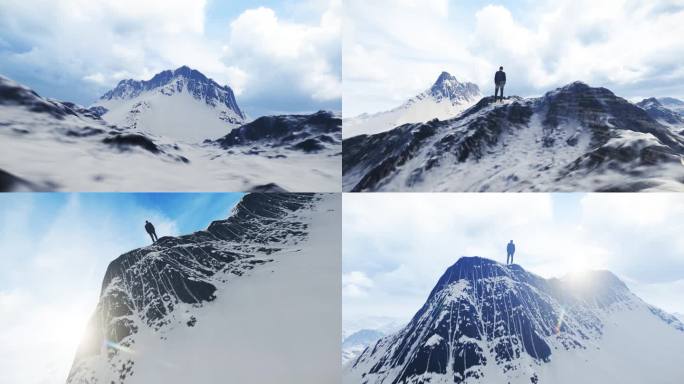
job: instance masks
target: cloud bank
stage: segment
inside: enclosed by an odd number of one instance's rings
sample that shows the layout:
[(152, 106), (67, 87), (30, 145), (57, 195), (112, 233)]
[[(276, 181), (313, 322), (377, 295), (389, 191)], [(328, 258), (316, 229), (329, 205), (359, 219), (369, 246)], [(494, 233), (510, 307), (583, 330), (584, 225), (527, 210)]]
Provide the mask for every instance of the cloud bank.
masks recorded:
[(589, 0), (499, 1), (494, 3), (476, 0), (465, 1), (429, 0), (424, 2), (383, 0), (372, 2), (349, 0), (346, 5), (343, 53), (345, 117), (388, 109), (427, 88), (443, 69), (449, 71), (460, 79), (477, 83), (485, 93), (492, 92), (493, 74), (501, 64), (509, 74), (508, 91), (523, 96), (539, 95), (553, 88), (578, 80), (597, 86), (605, 86), (622, 96), (632, 98), (663, 96), (684, 97), (684, 64), (680, 59), (684, 54), (684, 42), (680, 37), (684, 32), (684, 4), (677, 0), (642, 1), (634, 0), (610, 0), (598, 2)]

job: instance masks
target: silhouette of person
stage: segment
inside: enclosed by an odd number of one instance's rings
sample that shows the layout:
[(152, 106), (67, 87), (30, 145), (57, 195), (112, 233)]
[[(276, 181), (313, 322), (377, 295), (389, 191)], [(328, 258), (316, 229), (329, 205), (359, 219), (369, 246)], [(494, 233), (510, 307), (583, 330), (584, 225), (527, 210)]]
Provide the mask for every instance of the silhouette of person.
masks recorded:
[(515, 251), (515, 245), (513, 242), (513, 240), (509, 240), (511, 241), (507, 244), (507, 265), (512, 264), (513, 264), (513, 258)]
[(497, 72), (496, 72), (494, 81), (495, 83), (495, 101), (497, 100), (497, 96), (499, 93), (499, 89), (500, 91), (500, 100), (503, 101), (503, 97), (504, 87), (506, 83), (506, 75), (504, 71), (502, 65)]
[(146, 220), (145, 229), (150, 236), (152, 240), (153, 244), (157, 241), (158, 241), (158, 238), (155, 231), (153, 224)]

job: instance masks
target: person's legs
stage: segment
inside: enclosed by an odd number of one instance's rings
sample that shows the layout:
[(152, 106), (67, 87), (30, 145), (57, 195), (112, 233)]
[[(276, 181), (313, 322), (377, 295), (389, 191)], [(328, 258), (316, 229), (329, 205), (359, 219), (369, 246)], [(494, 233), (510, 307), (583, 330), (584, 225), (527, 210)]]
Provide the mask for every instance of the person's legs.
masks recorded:
[(498, 83), (496, 84), (495, 85), (495, 102), (497, 99), (500, 87)]
[[(500, 86), (500, 97), (501, 101), (503, 101), (504, 95), (504, 89), (505, 83), (501, 83)], [(511, 256), (513, 256), (512, 254)]]
[(153, 232), (154, 240), (154, 242), (158, 241), (158, 235), (157, 237), (156, 232)]
[(150, 235), (150, 236), (153, 243), (155, 242), (155, 240), (153, 234), (150, 232), (147, 233)]

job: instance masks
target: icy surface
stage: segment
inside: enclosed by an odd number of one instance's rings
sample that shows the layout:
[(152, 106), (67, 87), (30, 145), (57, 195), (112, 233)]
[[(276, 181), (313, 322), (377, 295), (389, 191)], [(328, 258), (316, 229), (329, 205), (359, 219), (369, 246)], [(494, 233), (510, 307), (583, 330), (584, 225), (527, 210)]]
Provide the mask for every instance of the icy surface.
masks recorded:
[(425, 304), (405, 328), (372, 344), (344, 368), (343, 383), (516, 383), (581, 383), (594, 384), (613, 382), (634, 384), (648, 382), (668, 384), (678, 383), (684, 373), (684, 366), (672, 363), (684, 359), (684, 333), (681, 322), (644, 302), (630, 292), (620, 280), (609, 272), (603, 271), (546, 280), (527, 272), (518, 265), (505, 266), (490, 260), (477, 257), (464, 257), (447, 270), (430, 294)]
[(339, 227), (341, 203), (339, 195), (249, 194), (235, 208), (230, 218), (212, 223), (207, 230), (176, 238), (164, 237), (155, 245), (128, 252), (111, 263), (104, 278), (100, 301), (91, 321), (90, 331), (82, 341), (67, 382), (83, 384), (182, 383), (322, 383), (339, 381), (340, 369), (340, 231)]

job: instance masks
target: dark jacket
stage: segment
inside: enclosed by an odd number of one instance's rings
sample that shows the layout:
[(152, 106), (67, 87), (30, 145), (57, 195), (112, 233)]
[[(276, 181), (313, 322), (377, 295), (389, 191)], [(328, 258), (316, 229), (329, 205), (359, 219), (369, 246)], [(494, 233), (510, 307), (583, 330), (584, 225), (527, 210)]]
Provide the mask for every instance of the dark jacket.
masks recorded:
[(506, 81), (506, 73), (501, 70), (500, 70), (496, 72), (495, 77), (495, 83), (505, 83)]
[(509, 243), (507, 246), (507, 251), (509, 254), (513, 254), (515, 251), (515, 245), (513, 243)]
[(155, 230), (154, 226), (150, 223), (149, 222), (145, 224), (145, 228), (148, 233), (154, 233), (155, 231)]

